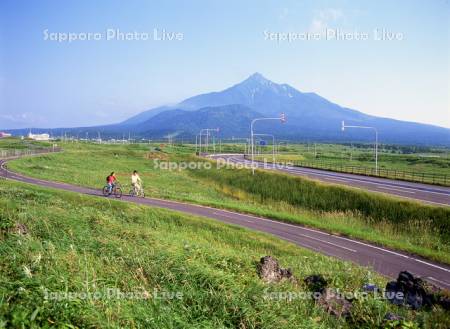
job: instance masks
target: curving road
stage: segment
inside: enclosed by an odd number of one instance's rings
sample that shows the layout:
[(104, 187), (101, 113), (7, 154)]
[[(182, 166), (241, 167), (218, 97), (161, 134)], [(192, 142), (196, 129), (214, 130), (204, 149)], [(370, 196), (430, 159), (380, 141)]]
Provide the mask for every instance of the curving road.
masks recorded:
[[(304, 176), (325, 182), (350, 186), (366, 190), (373, 192), (377, 192), (414, 200), (440, 206), (450, 206), (450, 188), (418, 183), (408, 182), (375, 177), (344, 173), (333, 172), (324, 170), (301, 167), (297, 167), (282, 165), (274, 165), (267, 163), (256, 161), (253, 164), (259, 168), (278, 171), (298, 176)], [(251, 160), (244, 159), (243, 154), (219, 154), (208, 156), (214, 159), (226, 161), (231, 163), (251, 166)]]
[[(236, 225), (256, 231), (265, 232), (300, 246), (326, 255), (353, 262), (360, 265), (372, 267), (376, 271), (382, 274), (393, 278), (397, 276), (400, 271), (407, 270), (419, 276), (444, 289), (450, 289), (450, 266), (429, 261), (423, 258), (391, 250), (357, 240), (335, 235), (309, 228), (277, 221), (271, 219), (203, 206), (174, 201), (151, 198), (135, 198), (123, 195), (122, 200), (127, 202), (163, 208), (214, 219), (224, 223)], [(101, 191), (67, 184), (41, 180), (8, 171), (5, 167), (5, 160), (0, 160), (0, 175), (9, 179), (26, 183), (89, 195), (103, 197)]]

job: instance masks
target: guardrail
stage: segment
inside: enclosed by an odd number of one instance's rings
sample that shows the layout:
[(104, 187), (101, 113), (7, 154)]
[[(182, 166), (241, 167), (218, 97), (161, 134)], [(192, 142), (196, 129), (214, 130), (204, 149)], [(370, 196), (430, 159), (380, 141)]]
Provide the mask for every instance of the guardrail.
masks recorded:
[(62, 148), (58, 147), (48, 147), (50, 148), (30, 149), (0, 149), (0, 159), (5, 159), (19, 157), (24, 156), (37, 155), (47, 153), (60, 152)]
[(321, 169), (332, 171), (371, 176), (401, 180), (448, 186), (450, 185), (450, 175), (408, 171), (398, 170), (394, 169), (378, 168), (378, 174), (376, 174), (375, 168), (337, 164), (322, 162), (314, 162), (294, 161), (293, 166)]
[[(24, 156), (29, 156), (59, 152), (62, 150), (60, 147), (48, 147), (50, 148), (32, 149), (0, 149), (0, 160), (13, 159), (18, 158)], [(3, 163), (1, 172), (0, 179), (6, 179), (8, 176), (8, 168), (6, 163)]]
[[(354, 174), (392, 179), (431, 184), (447, 186), (450, 186), (450, 175), (419, 172), (398, 170), (394, 169), (378, 168), (378, 173), (377, 175), (374, 168), (339, 164), (317, 161), (318, 162), (295, 161), (288, 162), (294, 166), (317, 169)], [(248, 155), (244, 156), (248, 158)]]

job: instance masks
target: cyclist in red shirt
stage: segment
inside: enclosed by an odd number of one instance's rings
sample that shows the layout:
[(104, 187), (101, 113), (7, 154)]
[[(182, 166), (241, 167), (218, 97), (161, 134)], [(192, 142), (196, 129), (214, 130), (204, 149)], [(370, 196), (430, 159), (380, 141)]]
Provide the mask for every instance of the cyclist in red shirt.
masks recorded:
[(117, 180), (115, 176), (115, 173), (113, 172), (107, 177), (106, 181), (107, 179), (107, 184), (109, 188), (109, 193), (112, 193), (112, 191), (115, 185), (116, 180)]

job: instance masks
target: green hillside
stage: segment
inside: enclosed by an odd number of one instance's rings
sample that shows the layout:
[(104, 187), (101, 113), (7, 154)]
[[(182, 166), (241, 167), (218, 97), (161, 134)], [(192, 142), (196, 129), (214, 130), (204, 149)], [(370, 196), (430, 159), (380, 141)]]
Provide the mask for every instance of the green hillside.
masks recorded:
[[(383, 300), (376, 300), (372, 297), (355, 301), (350, 319), (336, 318), (328, 314), (310, 300), (274, 300), (266, 297), (273, 292), (296, 292), (308, 290), (301, 280), (307, 275), (320, 273), (329, 281), (331, 286), (346, 292), (360, 292), (363, 284), (369, 282), (384, 286), (386, 280), (364, 268), (316, 254), (265, 235), (195, 217), (184, 216), (174, 212), (127, 204), (123, 202), (34, 187), (23, 184), (0, 181), (0, 327), (11, 328), (57, 327), (62, 328), (223, 328), (227, 327), (242, 328), (348, 328), (379, 327), (387, 311), (404, 316), (411, 328), (417, 325), (444, 328), (450, 321), (450, 316), (439, 308), (418, 312), (392, 306)], [(278, 258), (283, 266), (290, 267), (299, 279), (298, 285), (287, 282), (268, 286), (259, 279), (255, 265), (261, 257), (268, 254)], [(107, 291), (121, 292), (109, 295)]]

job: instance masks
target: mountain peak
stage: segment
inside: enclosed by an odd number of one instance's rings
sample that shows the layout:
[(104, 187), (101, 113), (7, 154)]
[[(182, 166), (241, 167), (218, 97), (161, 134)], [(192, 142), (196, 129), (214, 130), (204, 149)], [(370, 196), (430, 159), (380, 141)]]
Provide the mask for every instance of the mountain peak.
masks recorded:
[(263, 75), (257, 72), (255, 72), (244, 81), (245, 82), (252, 82), (262, 84), (271, 84), (272, 82), (264, 77)]

